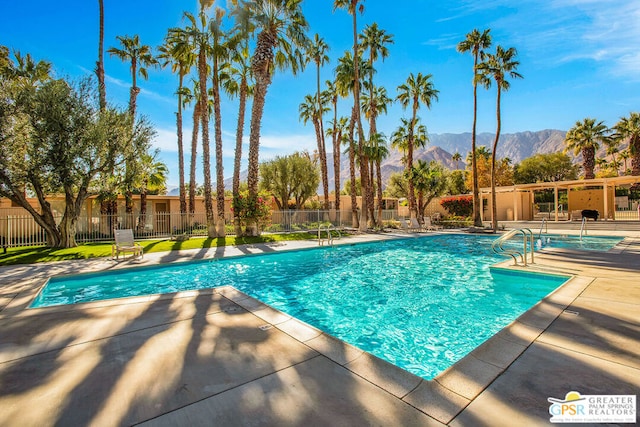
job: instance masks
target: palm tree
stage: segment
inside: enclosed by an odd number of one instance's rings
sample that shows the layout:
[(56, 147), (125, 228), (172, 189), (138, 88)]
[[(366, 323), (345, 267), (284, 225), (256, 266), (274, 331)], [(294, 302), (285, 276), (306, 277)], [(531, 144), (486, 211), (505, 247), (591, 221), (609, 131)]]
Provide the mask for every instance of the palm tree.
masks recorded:
[(316, 66), (316, 106), (314, 109), (319, 115), (313, 119), (319, 123), (315, 127), (317, 128), (316, 133), (324, 197), (324, 209), (328, 209), (329, 204), (327, 160), (326, 154), (325, 135), (323, 127), (323, 116), (324, 112), (329, 110), (324, 107), (323, 102), (320, 85), (320, 73), (321, 67), (329, 61), (329, 57), (327, 54), (329, 47), (327, 43), (316, 33), (307, 51), (308, 60), (313, 62)]
[[(365, 88), (369, 89), (368, 94), (363, 94), (362, 99), (362, 109), (366, 116), (370, 121), (370, 137), (369, 144), (373, 154), (376, 154), (377, 142), (379, 141), (376, 123), (377, 117), (382, 113), (386, 114), (388, 105), (394, 101), (388, 96), (385, 87), (370, 87), (372, 83), (366, 83)], [(374, 165), (379, 161), (369, 158), (371, 166), (370, 181), (369, 189), (374, 189)], [(378, 222), (378, 226), (382, 226), (380, 217), (381, 213), (381, 198), (378, 196), (378, 210), (380, 213)], [(370, 205), (370, 211), (371, 221), (375, 219), (373, 204)], [(369, 199), (373, 202), (373, 196)], [(381, 192), (380, 188), (377, 192)]]
[(167, 165), (158, 160), (159, 150), (156, 149), (153, 154), (146, 153), (142, 155), (138, 162), (136, 178), (138, 183), (140, 194), (141, 205), (137, 229), (139, 233), (143, 233), (146, 222), (146, 206), (147, 195), (150, 189), (162, 191), (166, 189), (166, 185), (168, 170)]
[(630, 150), (628, 149), (621, 151), (620, 154), (619, 154), (624, 163), (623, 164), (624, 168), (623, 169), (623, 175), (626, 175), (627, 173), (628, 168), (627, 167), (627, 161), (630, 157), (631, 158)]
[[(348, 13), (352, 15), (353, 43), (353, 76), (353, 89), (354, 105), (353, 103), (354, 124), (357, 128), (358, 132), (358, 155), (363, 163), (367, 165), (367, 160), (363, 152), (365, 141), (360, 112), (360, 57), (358, 47), (357, 16), (356, 12), (364, 13), (364, 0), (334, 0), (334, 11), (339, 8), (347, 9)], [(366, 230), (367, 226), (367, 211), (366, 206), (368, 206), (368, 192), (364, 190), (368, 187), (368, 168), (362, 167), (360, 168), (363, 190), (363, 208), (361, 211), (361, 218), (359, 226), (360, 230)]]
[[(137, 85), (137, 78), (138, 74), (145, 80), (148, 78), (147, 67), (155, 66), (159, 63), (152, 53), (151, 47), (147, 45), (141, 45), (138, 34), (132, 37), (126, 36), (116, 36), (122, 48), (110, 47), (107, 52), (112, 56), (116, 56), (123, 61), (130, 61), (131, 65), (130, 68), (132, 80), (132, 85), (130, 89), (129, 112), (133, 120), (135, 120), (136, 106), (136, 102), (140, 89)], [(125, 198), (125, 210), (129, 218), (134, 210), (133, 209), (132, 187), (134, 183), (135, 177), (132, 173), (132, 168), (130, 164), (125, 167), (125, 176), (123, 182)]]
[(457, 152), (452, 155), (452, 160), (454, 163), (456, 167), (456, 170), (458, 170), (458, 163), (461, 159), (462, 157), (460, 153), (456, 151)]
[(207, 88), (207, 76), (208, 68), (207, 59), (210, 48), (210, 37), (207, 27), (207, 17), (205, 13), (207, 5), (201, 3), (200, 13), (197, 20), (191, 13), (185, 12), (184, 15), (189, 24), (184, 30), (197, 53), (198, 88), (199, 92), (198, 100), (199, 104), (200, 122), (202, 134), (203, 158), (204, 192), (204, 201), (208, 232), (208, 237), (215, 237), (216, 233), (211, 191), (210, 148), (209, 125), (209, 98)]
[[(365, 27), (360, 37), (361, 46), (364, 51), (368, 49), (369, 53), (368, 64), (369, 62), (368, 87), (369, 98), (363, 101), (363, 108), (367, 103), (369, 112), (368, 116), (370, 129), (369, 130), (370, 141), (378, 133), (376, 123), (378, 112), (376, 94), (376, 88), (373, 82), (374, 69), (373, 64), (379, 57), (383, 61), (388, 56), (389, 52), (386, 45), (393, 43), (393, 36), (378, 27), (377, 22)], [(370, 205), (371, 219), (373, 222), (373, 197), (371, 192), (368, 198)], [(369, 191), (373, 188), (373, 176), (370, 176), (370, 184), (366, 187)], [(386, 101), (384, 107), (386, 112)], [(382, 202), (379, 199), (378, 204)]]
[[(340, 151), (340, 147), (342, 143), (341, 139), (349, 119), (342, 118), (338, 121), (337, 114), (337, 105), (338, 99), (342, 94), (337, 84), (332, 81), (328, 80), (326, 82), (327, 89), (323, 92), (322, 97), (330, 100), (333, 108), (333, 120), (330, 120), (331, 128), (327, 129), (326, 134), (332, 136), (332, 143), (334, 170), (334, 179), (335, 209), (339, 214), (340, 208)], [(342, 124), (342, 128), (339, 129), (340, 124)]]
[[(239, 100), (238, 119), (236, 131), (236, 138), (232, 187), (233, 200), (238, 200), (240, 193), (240, 179), (242, 152), (242, 147), (247, 98), (253, 96), (253, 86), (250, 82), (251, 76), (251, 70), (248, 41), (253, 30), (250, 18), (247, 12), (247, 7), (242, 2), (232, 1), (233, 8), (231, 14), (236, 20), (234, 31), (230, 38), (231, 60), (232, 62), (221, 75), (221, 84), (226, 93), (231, 97), (238, 96)], [(242, 235), (240, 211), (234, 208), (234, 228), (236, 236)]]
[(197, 190), (196, 175), (197, 150), (198, 144), (198, 136), (201, 116), (200, 107), (198, 82), (193, 79), (193, 91), (184, 86), (180, 92), (180, 94), (183, 100), (183, 107), (194, 102), (193, 117), (192, 116), (193, 126), (191, 138), (190, 169), (188, 197), (188, 212), (193, 217), (195, 210), (195, 199)]
[(100, 111), (104, 111), (106, 108), (106, 87), (105, 82), (104, 59), (104, 0), (98, 0), (99, 6), (99, 45), (98, 60), (96, 63), (96, 73), (98, 81)]
[[(251, 118), (249, 144), (248, 184), (249, 202), (254, 203), (258, 196), (259, 154), (260, 130), (267, 91), (271, 83), (275, 70), (290, 68), (294, 75), (304, 66), (303, 56), (300, 50), (308, 45), (308, 38), (305, 33), (309, 25), (303, 15), (301, 7), (302, 0), (256, 0), (247, 4), (250, 14), (258, 32), (257, 43), (252, 60), (252, 71), (255, 79), (254, 98)], [(258, 235), (257, 223), (252, 217), (247, 222), (247, 235)]]
[(596, 123), (596, 119), (586, 118), (581, 122), (577, 122), (567, 133), (565, 138), (566, 150), (573, 150), (575, 155), (582, 154), (583, 158), (584, 179), (591, 179), (595, 178), (594, 170), (595, 166), (595, 154), (599, 146), (599, 142), (602, 142), (606, 137), (608, 130), (602, 121)]
[(620, 175), (618, 171), (621, 164), (620, 159), (616, 158), (616, 154), (620, 154), (619, 146), (622, 141), (617, 138), (611, 137), (607, 138), (603, 141), (606, 147), (606, 155), (612, 157), (611, 162), (609, 166), (616, 177)]
[(341, 117), (339, 120), (334, 114), (334, 118), (330, 123), (331, 127), (326, 131), (328, 135), (332, 136), (333, 148), (334, 170), (334, 185), (335, 205), (335, 209), (338, 214), (340, 214), (340, 203), (341, 183), (340, 177), (341, 173), (340, 156), (340, 148), (347, 138), (347, 132), (349, 119), (346, 117)]
[(214, 122), (216, 165), (216, 208), (217, 218), (214, 232), (210, 231), (208, 236), (212, 237), (216, 236), (221, 237), (225, 237), (225, 193), (224, 182), (222, 128), (221, 117), (220, 86), (220, 60), (225, 61), (228, 56), (228, 50), (226, 45), (222, 41), (224, 34), (222, 28), (222, 19), (225, 11), (217, 6), (214, 17), (209, 21), (209, 29), (211, 37), (211, 47), (210, 51), (212, 58), (212, 93), (214, 112)]
[(374, 177), (373, 168), (373, 164), (375, 164), (376, 187), (377, 207), (377, 223), (378, 227), (383, 227), (382, 216), (382, 186), (381, 163), (384, 159), (388, 157), (389, 153), (384, 135), (380, 133), (376, 133), (370, 138), (369, 147), (369, 158), (372, 162), (372, 171), (371, 176)]
[[(353, 91), (355, 84), (355, 67), (353, 58), (350, 52), (346, 51), (342, 57), (338, 59), (338, 65), (335, 70), (336, 79), (335, 86), (338, 93), (342, 96), (346, 96)], [(352, 226), (355, 228), (360, 228), (359, 224), (358, 209), (356, 201), (355, 186), (351, 186), (352, 212)], [(354, 134), (359, 109), (353, 106), (347, 135), (350, 141), (355, 141)], [(350, 178), (351, 182), (355, 182), (355, 159), (356, 153), (350, 151), (359, 149), (351, 143), (349, 144), (350, 174)], [(368, 73), (368, 63), (361, 60), (357, 68)]]
[[(413, 165), (414, 135), (414, 130), (417, 118), (417, 112), (420, 107), (421, 101), (428, 108), (430, 108), (433, 100), (437, 100), (439, 91), (435, 89), (431, 78), (432, 74), (423, 75), (419, 73), (415, 76), (411, 72), (406, 83), (399, 86), (397, 99), (405, 110), (411, 105), (412, 113), (408, 129), (407, 154), (407, 170), (411, 171)], [(417, 214), (413, 180), (410, 174), (408, 182), (408, 199), (411, 218), (416, 218)]]
[(184, 79), (189, 73), (195, 62), (195, 55), (184, 31), (179, 28), (171, 28), (168, 32), (163, 45), (158, 48), (160, 53), (158, 58), (162, 61), (160, 65), (163, 67), (170, 65), (172, 72), (178, 74), (178, 87), (177, 91), (178, 99), (178, 104), (176, 116), (177, 140), (178, 149), (180, 209), (181, 214), (186, 214), (187, 208), (185, 185), (184, 151), (183, 136), (183, 118), (182, 113), (184, 102)]
[(512, 47), (506, 50), (499, 45), (496, 48), (496, 53), (487, 55), (486, 61), (479, 65), (478, 69), (481, 76), (486, 77), (483, 81), (490, 82), (489, 78), (493, 78), (496, 84), (497, 89), (496, 112), (497, 125), (495, 138), (493, 144), (491, 162), (492, 223), (493, 230), (497, 233), (497, 212), (495, 188), (496, 184), (496, 159), (497, 147), (501, 130), (501, 95), (502, 91), (506, 91), (510, 88), (510, 84), (506, 77), (517, 78), (523, 78), (516, 70), (520, 63), (516, 59), (517, 53), (516, 49)]
[(158, 60), (154, 57), (150, 46), (140, 44), (139, 36), (137, 34), (132, 37), (128, 36), (116, 36), (117, 40), (120, 42), (121, 48), (111, 47), (107, 51), (111, 56), (115, 56), (121, 60), (131, 63), (130, 69), (132, 80), (132, 86), (130, 90), (129, 111), (132, 117), (135, 117), (137, 96), (140, 92), (140, 88), (136, 86), (138, 73), (145, 81), (148, 77), (147, 67), (158, 66)]
[(629, 138), (629, 148), (628, 148), (631, 158), (631, 175), (636, 176), (640, 175), (640, 113), (632, 112), (627, 119), (627, 117), (622, 117), (613, 128), (615, 132), (614, 137), (620, 140)]
[(473, 190), (473, 215), (474, 225), (478, 227), (482, 226), (480, 201), (477, 171), (477, 167), (475, 155), (476, 151), (476, 134), (477, 112), (477, 98), (478, 66), (479, 60), (484, 58), (484, 49), (490, 48), (491, 42), (490, 29), (486, 29), (481, 33), (477, 28), (466, 35), (466, 39), (457, 45), (457, 49), (459, 53), (471, 52), (474, 59), (473, 73), (474, 71), (473, 82), (473, 106), (474, 110), (473, 115), (472, 138), (471, 150), (472, 164)]

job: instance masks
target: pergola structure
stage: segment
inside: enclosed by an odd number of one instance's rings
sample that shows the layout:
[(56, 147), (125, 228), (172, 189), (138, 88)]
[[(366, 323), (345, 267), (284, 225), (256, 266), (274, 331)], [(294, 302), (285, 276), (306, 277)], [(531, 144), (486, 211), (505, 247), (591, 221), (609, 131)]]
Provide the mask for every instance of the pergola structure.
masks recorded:
[[(518, 209), (519, 193), (553, 189), (554, 191), (554, 220), (559, 222), (558, 199), (558, 192), (561, 190), (568, 190), (582, 188), (591, 188), (598, 187), (602, 188), (604, 205), (602, 218), (606, 219), (611, 217), (612, 208), (615, 211), (615, 206), (611, 207), (607, 195), (610, 190), (623, 186), (640, 185), (640, 176), (619, 176), (621, 177), (598, 178), (587, 180), (580, 180), (549, 182), (544, 182), (528, 184), (521, 184), (510, 186), (496, 187), (496, 194), (501, 193), (513, 193), (513, 220), (520, 220), (522, 216)], [(482, 205), (482, 199), (486, 197), (491, 204), (491, 187), (480, 188), (481, 207)]]

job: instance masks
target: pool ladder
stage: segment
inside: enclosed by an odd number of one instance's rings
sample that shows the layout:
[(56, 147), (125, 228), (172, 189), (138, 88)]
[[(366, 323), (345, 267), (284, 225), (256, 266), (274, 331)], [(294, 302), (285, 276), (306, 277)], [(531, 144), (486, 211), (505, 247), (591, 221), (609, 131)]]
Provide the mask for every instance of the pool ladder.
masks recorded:
[[(318, 243), (321, 247), (324, 243), (325, 239), (328, 246), (333, 246), (334, 240), (333, 236), (332, 231), (336, 232), (338, 236), (338, 240), (341, 236), (340, 231), (331, 224), (324, 226), (320, 223), (318, 230)], [(323, 231), (326, 231), (326, 239), (324, 238), (322, 236)]]
[[(521, 229), (514, 229), (504, 234), (493, 242), (491, 248), (496, 254), (510, 256), (514, 259), (514, 265), (518, 265), (518, 257), (520, 258), (523, 266), (527, 266), (528, 253), (532, 254), (530, 263), (534, 264), (534, 236), (532, 231), (526, 227)], [(523, 243), (523, 247), (522, 252), (514, 248), (503, 246), (505, 242), (518, 235), (522, 235)]]
[(586, 222), (587, 218), (585, 217), (583, 217), (580, 231), (580, 241), (582, 241), (583, 235), (583, 234), (586, 235), (587, 233)]

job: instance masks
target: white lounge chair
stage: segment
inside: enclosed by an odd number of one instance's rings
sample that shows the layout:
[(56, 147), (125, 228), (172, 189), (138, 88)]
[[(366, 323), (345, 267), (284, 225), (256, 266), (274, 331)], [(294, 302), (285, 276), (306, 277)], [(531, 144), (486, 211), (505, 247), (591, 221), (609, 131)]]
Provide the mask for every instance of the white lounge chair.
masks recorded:
[(405, 219), (401, 218), (398, 219), (398, 220), (401, 226), (401, 229), (406, 232), (410, 232), (411, 230), (410, 226), (409, 225)]
[(431, 218), (432, 217), (425, 217), (424, 220), (424, 228), (429, 231), (435, 231), (442, 230), (443, 227), (432, 223)]
[(143, 250), (142, 246), (134, 241), (133, 230), (131, 229), (115, 229), (114, 232), (114, 237), (115, 241), (112, 245), (112, 258), (118, 259), (121, 252), (123, 253), (123, 257), (126, 252), (131, 252), (133, 255), (133, 257), (143, 257)]
[(410, 228), (411, 230), (420, 232), (421, 231), (427, 231), (427, 229), (419, 224), (419, 223), (416, 218), (410, 218)]

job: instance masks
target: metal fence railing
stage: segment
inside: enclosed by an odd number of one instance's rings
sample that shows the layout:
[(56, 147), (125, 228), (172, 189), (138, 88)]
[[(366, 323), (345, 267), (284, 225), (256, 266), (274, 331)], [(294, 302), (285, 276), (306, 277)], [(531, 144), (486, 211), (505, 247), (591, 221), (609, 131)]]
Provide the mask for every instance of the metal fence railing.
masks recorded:
[[(76, 239), (78, 243), (113, 241), (113, 229), (133, 229), (136, 239), (158, 239), (169, 238), (179, 235), (185, 235), (190, 237), (207, 236), (207, 222), (205, 213), (188, 214), (151, 212), (143, 215), (139, 213), (130, 214), (81, 216), (76, 224)], [(320, 225), (332, 225), (337, 228), (349, 228), (353, 226), (351, 210), (288, 210), (286, 211), (273, 211), (270, 220), (261, 225), (261, 231), (269, 233), (286, 233), (317, 230)], [(0, 218), (0, 245), (8, 247), (47, 245), (46, 234), (31, 215), (8, 215)], [(225, 213), (226, 235), (235, 235), (232, 213)], [(389, 220), (398, 218), (394, 210), (383, 211), (383, 220)], [(58, 224), (61, 218), (57, 217)]]

